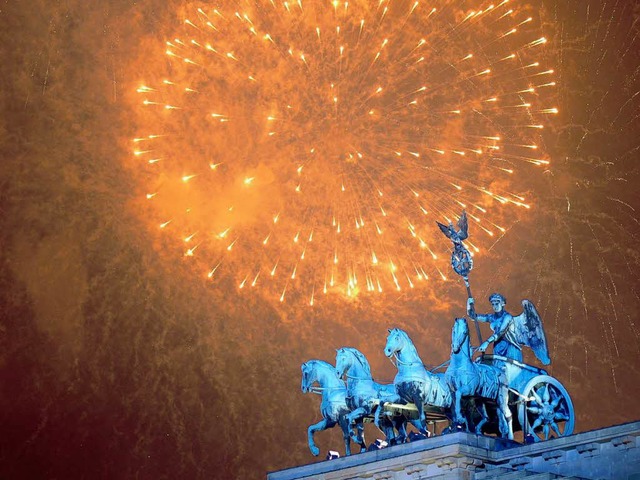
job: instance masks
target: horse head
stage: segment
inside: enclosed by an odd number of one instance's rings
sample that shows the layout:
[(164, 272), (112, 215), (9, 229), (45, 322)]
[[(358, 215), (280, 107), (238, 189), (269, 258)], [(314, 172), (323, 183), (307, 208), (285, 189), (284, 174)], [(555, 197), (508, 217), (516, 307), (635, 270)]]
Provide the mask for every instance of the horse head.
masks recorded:
[(404, 347), (406, 334), (401, 329), (394, 328), (392, 329), (388, 329), (389, 334), (388, 334), (384, 352), (387, 357), (391, 357), (393, 355), (397, 353)]
[(467, 322), (465, 318), (456, 318), (452, 330), (452, 338), (451, 351), (455, 354), (459, 353), (462, 347), (469, 336), (469, 331)]
[(301, 389), (303, 393), (307, 393), (311, 391), (311, 385), (316, 381), (315, 374), (314, 375), (315, 370), (311, 361), (302, 364), (301, 367), (302, 374)]
[(348, 353), (347, 348), (341, 348), (336, 350), (336, 373), (338, 378), (342, 378), (348, 371), (352, 364), (352, 357)]

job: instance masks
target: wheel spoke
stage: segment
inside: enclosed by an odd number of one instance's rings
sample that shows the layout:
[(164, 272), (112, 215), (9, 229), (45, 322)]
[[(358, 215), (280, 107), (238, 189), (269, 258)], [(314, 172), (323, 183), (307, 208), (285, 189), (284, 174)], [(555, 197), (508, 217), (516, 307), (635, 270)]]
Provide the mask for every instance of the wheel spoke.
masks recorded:
[(536, 401), (539, 405), (541, 405), (543, 404), (543, 400), (542, 399), (539, 395), (535, 389), (536, 388), (532, 389), (532, 393)]
[(562, 436), (559, 430), (559, 428), (555, 421), (551, 421), (550, 424), (552, 430), (553, 430), (557, 437), (561, 437)]
[(529, 406), (531, 407), (527, 407), (527, 410), (532, 413), (536, 414), (540, 414), (542, 410), (541, 408), (533, 406)]
[(562, 412), (556, 412), (554, 415), (554, 420), (568, 421), (571, 418)]
[(545, 390), (544, 388), (543, 399), (544, 403), (549, 403), (550, 399), (549, 385), (548, 383), (544, 385)]
[(537, 417), (532, 426), (531, 425), (531, 430), (534, 431), (541, 425), (543, 421), (542, 417)]
[(546, 423), (543, 427), (544, 439), (547, 440), (548, 440), (550, 431), (549, 425), (547, 424)]

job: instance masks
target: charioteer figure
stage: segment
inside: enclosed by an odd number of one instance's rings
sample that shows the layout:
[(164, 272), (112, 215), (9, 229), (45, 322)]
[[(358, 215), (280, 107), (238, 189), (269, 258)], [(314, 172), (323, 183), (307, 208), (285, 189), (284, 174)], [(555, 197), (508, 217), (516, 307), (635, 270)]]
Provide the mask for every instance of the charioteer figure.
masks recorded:
[(519, 316), (513, 316), (505, 310), (506, 300), (504, 296), (498, 293), (493, 293), (489, 298), (494, 313), (484, 314), (476, 314), (473, 297), (469, 297), (467, 301), (467, 312), (469, 317), (475, 321), (488, 322), (493, 332), (491, 336), (478, 347), (478, 351), (484, 353), (491, 343), (493, 343), (493, 353), (519, 362), (523, 361), (522, 350), (522, 345), (529, 346), (544, 366), (550, 364), (546, 339), (542, 325), (541, 319), (533, 303), (527, 300), (522, 301), (523, 311)]

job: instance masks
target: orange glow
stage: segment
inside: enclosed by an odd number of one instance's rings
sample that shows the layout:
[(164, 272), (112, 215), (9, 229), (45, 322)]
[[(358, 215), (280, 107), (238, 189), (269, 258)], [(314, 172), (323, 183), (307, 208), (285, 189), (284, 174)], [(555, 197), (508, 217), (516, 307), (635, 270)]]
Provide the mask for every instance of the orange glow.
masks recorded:
[[(473, 11), (457, 0), (443, 0), (437, 9), (420, 2), (379, 2), (378, 7), (334, 1), (330, 7), (318, 2), (250, 0), (246, 12), (205, 7), (193, 9), (177, 26), (174, 38), (158, 39), (156, 59), (149, 59), (148, 77), (132, 86), (139, 128), (133, 140), (132, 157), (149, 183), (144, 186), (152, 225), (173, 241), (200, 243), (183, 253), (201, 272), (229, 276), (240, 290), (248, 284), (265, 290), (281, 303), (298, 297), (312, 306), (326, 300), (316, 290), (354, 298), (365, 291), (379, 294), (415, 288), (432, 288), (426, 279), (447, 280), (449, 243), (434, 226), (434, 220), (455, 219), (465, 207), (472, 221), (473, 252), (485, 250), (533, 205), (520, 194), (527, 190), (526, 177), (550, 167), (539, 133), (550, 117), (559, 113), (553, 102), (554, 72), (541, 55), (547, 40), (529, 8), (509, 2), (477, 2)], [(286, 273), (275, 274), (280, 264)]]

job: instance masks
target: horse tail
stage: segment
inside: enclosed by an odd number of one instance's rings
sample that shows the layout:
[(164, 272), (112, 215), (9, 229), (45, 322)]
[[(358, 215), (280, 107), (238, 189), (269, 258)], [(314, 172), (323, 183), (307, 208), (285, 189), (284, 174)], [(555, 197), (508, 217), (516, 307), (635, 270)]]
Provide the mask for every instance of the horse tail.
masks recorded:
[(480, 386), (481, 384), (479, 395), (484, 398), (497, 399), (501, 388), (505, 383), (503, 373), (493, 366), (482, 364), (478, 364), (478, 372), (480, 376)]
[(427, 391), (425, 396), (426, 400), (425, 403), (435, 406), (446, 407), (450, 406), (453, 401), (450, 388), (447, 384), (444, 376), (429, 373), (427, 377)]

